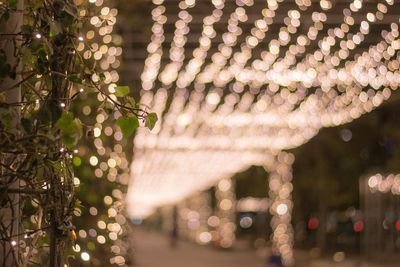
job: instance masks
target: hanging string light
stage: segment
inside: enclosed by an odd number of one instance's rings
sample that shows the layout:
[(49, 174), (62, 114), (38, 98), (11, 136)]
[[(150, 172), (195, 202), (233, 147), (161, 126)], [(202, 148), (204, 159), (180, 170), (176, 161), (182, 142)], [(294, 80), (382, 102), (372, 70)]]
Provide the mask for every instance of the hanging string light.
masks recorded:
[(217, 235), (216, 241), (217, 241), (219, 246), (223, 248), (229, 248), (233, 245), (235, 238), (235, 233), (236, 227), (235, 223), (236, 211), (235, 207), (236, 205), (236, 198), (234, 188), (233, 180), (229, 178), (226, 178), (219, 181), (216, 187), (215, 195), (217, 202), (217, 210), (216, 215), (218, 219), (218, 223), (216, 235)]

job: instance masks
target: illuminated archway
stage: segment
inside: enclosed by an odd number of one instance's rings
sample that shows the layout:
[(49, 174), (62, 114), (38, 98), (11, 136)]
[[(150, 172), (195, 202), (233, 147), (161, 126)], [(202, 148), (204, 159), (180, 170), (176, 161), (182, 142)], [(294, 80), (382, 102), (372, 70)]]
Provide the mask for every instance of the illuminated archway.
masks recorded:
[[(177, 202), (196, 191), (204, 189), (252, 165), (263, 165), (270, 173), (270, 197), (273, 202), (271, 211), (273, 215), (274, 245), (282, 255), (286, 265), (292, 265), (291, 190), (291, 155), (281, 151), (302, 145), (318, 133), (321, 128), (340, 125), (351, 121), (372, 110), (390, 97), (392, 91), (398, 88), (400, 80), (398, 53), (400, 46), (398, 23), (399, 15), (395, 13), (397, 5), (392, 0), (367, 2), (356, 0), (348, 4), (325, 0), (313, 2), (307, 0), (290, 2), (272, 0), (264, 1), (242, 0), (233, 1), (213, 0), (206, 7), (202, 1), (184, 0), (178, 2), (154, 0), (152, 36), (147, 48), (148, 54), (142, 75), (141, 103), (158, 113), (159, 121), (151, 134), (145, 129), (139, 129), (135, 139), (134, 157), (131, 170), (132, 177), (128, 197), (131, 216), (147, 216), (158, 206)], [(194, 38), (199, 41), (194, 47), (185, 45)], [(200, 25), (201, 32), (190, 31)], [(168, 40), (172, 44), (164, 45)]]

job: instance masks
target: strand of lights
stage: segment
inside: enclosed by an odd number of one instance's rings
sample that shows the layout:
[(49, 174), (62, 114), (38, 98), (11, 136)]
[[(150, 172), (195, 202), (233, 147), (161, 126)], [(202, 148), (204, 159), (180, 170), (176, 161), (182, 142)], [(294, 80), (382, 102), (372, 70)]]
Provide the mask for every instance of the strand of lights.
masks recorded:
[(193, 57), (187, 64), (185, 70), (180, 72), (176, 83), (179, 88), (184, 88), (190, 85), (193, 81), (193, 80), (199, 72), (206, 59), (208, 50), (211, 48), (211, 41), (217, 34), (213, 26), (217, 22), (219, 22), (223, 13), (222, 10), (224, 6), (224, 0), (215, 0), (211, 2), (215, 7), (211, 15), (204, 18), (204, 22), (203, 29), (201, 35), (202, 35), (199, 39), (199, 47), (193, 51)]
[[(218, 22), (223, 14), (221, 10), (224, 6), (224, 1), (216, 0), (213, 3), (215, 7), (211, 16), (205, 18), (202, 36), (200, 40), (200, 47), (193, 52), (193, 57), (188, 64), (186, 72), (181, 72), (176, 85), (181, 88), (188, 86), (195, 78), (199, 72), (201, 67), (204, 63), (207, 53), (211, 46), (211, 42), (210, 40), (216, 36), (216, 32), (212, 27), (214, 23)], [(181, 127), (177, 130), (178, 133), (182, 131), (186, 126), (190, 125), (190, 131), (193, 135), (201, 120), (195, 121), (191, 120), (194, 113), (200, 113), (203, 119), (214, 110), (218, 101), (214, 100), (219, 97), (212, 94), (208, 99), (213, 99), (215, 103), (210, 105), (204, 105), (201, 107), (201, 102), (204, 98), (203, 94), (200, 92), (204, 90), (203, 85), (196, 83), (195, 86), (196, 90), (192, 92), (191, 96), (186, 106), (186, 110), (175, 120), (170, 120)], [(219, 46), (218, 48), (222, 55), (228, 58), (232, 51), (229, 44), (227, 43), (230, 38), (225, 36), (231, 36), (231, 32), (235, 29), (241, 30), (237, 26), (238, 22), (237, 13), (242, 13), (242, 20), (246, 19), (245, 13), (243, 8), (237, 8), (234, 12), (230, 14), (230, 18), (228, 28), (228, 32), (224, 33), (225, 38), (223, 38), (224, 46)], [(246, 1), (246, 5), (251, 5), (252, 1)], [(205, 68), (211, 68), (210, 65)], [(219, 56), (212, 56), (215, 58)]]
[(215, 196), (217, 201), (217, 210), (216, 214), (219, 220), (217, 231), (217, 239), (218, 245), (224, 248), (228, 248), (232, 246), (235, 239), (235, 232), (236, 228), (235, 221), (235, 214), (236, 198), (234, 190), (233, 180), (229, 178), (224, 178), (218, 182), (215, 192)]
[(263, 18), (255, 21), (254, 24), (255, 25), (250, 31), (251, 35), (247, 37), (244, 43), (240, 45), (241, 51), (235, 53), (231, 59), (232, 63), (229, 67), (219, 72), (217, 77), (214, 83), (215, 86), (222, 87), (226, 85), (232, 78), (238, 75), (242, 71), (248, 60), (250, 60), (252, 55), (252, 49), (256, 47), (266, 36), (269, 29), (269, 25), (271, 25), (275, 16), (275, 11), (278, 7), (278, 3), (274, 2), (274, 3), (267, 2), (268, 8), (262, 10)]
[[(189, 29), (187, 25), (192, 19), (192, 17), (185, 9), (194, 7), (196, 2), (191, 0), (184, 0), (179, 2), (180, 11), (178, 15), (180, 19), (175, 24), (175, 29), (174, 36), (170, 51), (170, 57), (171, 63), (167, 65), (162, 73), (160, 73), (159, 77), (165, 85), (169, 85), (175, 80), (179, 70), (182, 66), (184, 58), (184, 48), (187, 38), (184, 36), (189, 33)], [(161, 62), (162, 50), (161, 45), (165, 38), (162, 34), (157, 39), (156, 36), (157, 32), (153, 28), (153, 33), (152, 40), (158, 40), (157, 44), (150, 43), (153, 47), (158, 47), (159, 51), (158, 50), (159, 58), (157, 55), (156, 60), (157, 64), (151, 64), (146, 61), (154, 55), (149, 54), (148, 59), (146, 58), (145, 69), (141, 77), (142, 82), (142, 86), (147, 83), (152, 85), (147, 87), (142, 87), (146, 90), (150, 90), (153, 86), (153, 82), (158, 74), (159, 69)], [(159, 114), (159, 119), (162, 119), (163, 114), (162, 110), (165, 106), (166, 102), (158, 99), (165, 99), (164, 95), (165, 89), (160, 87), (158, 95), (156, 94), (159, 98), (155, 100), (151, 92), (144, 93), (139, 103), (150, 107)], [(176, 115), (182, 107), (182, 95), (185, 94), (185, 90), (181, 89), (176, 91), (171, 106), (175, 112), (170, 112), (166, 115), (164, 129), (170, 129)], [(153, 79), (150, 84), (144, 74), (148, 72), (152, 73), (152, 77)], [(136, 136), (142, 137), (148, 132), (141, 128)], [(161, 129), (157, 125), (154, 132), (157, 132)], [(156, 4), (161, 4), (164, 0), (156, 1)], [(161, 10), (165, 13), (165, 7)], [(164, 131), (168, 134), (168, 130)], [(154, 20), (158, 19), (153, 17)], [(166, 21), (166, 16), (165, 19), (164, 24)]]
[(208, 191), (203, 191), (205, 192), (202, 192), (197, 195), (195, 207), (199, 214), (199, 220), (198, 218), (199, 225), (198, 229), (196, 231), (196, 241), (200, 244), (206, 244), (212, 241), (212, 235), (209, 231), (208, 222), (209, 217), (210, 217), (212, 212), (211, 201), (211, 196)]
[[(208, 77), (208, 82), (214, 80), (214, 85), (221, 87), (227, 83), (222, 82), (227, 80), (229, 75), (226, 70), (221, 70), (227, 63), (233, 52), (232, 48), (236, 43), (237, 35), (240, 35), (242, 30), (238, 25), (238, 20), (242, 22), (246, 21), (248, 19), (244, 9), (240, 7), (235, 10), (230, 16), (231, 19), (228, 22), (228, 32), (223, 34), (223, 42), (222, 46), (218, 46), (220, 52), (212, 57), (212, 63), (207, 66), (203, 72), (199, 75), (199, 79), (206, 77)], [(232, 59), (233, 63), (239, 61), (244, 65), (251, 56), (251, 48), (255, 47), (261, 39), (265, 37), (265, 34), (268, 30), (268, 25), (272, 24), (272, 19), (275, 15), (274, 10), (278, 9), (278, 3), (271, 0), (268, 4), (270, 9), (263, 9), (263, 19), (257, 20), (254, 24), (256, 25), (251, 29), (252, 36), (246, 38), (246, 42), (240, 46), (242, 51), (235, 53)], [(220, 89), (215, 89), (207, 94), (205, 103), (202, 108), (198, 113), (202, 115), (203, 120), (198, 120), (196, 124), (192, 122), (191, 128), (196, 129), (200, 123), (206, 120), (211, 116), (213, 111), (220, 116), (226, 115), (230, 112), (237, 101), (237, 94), (233, 93), (225, 97), (225, 103), (215, 110), (219, 102), (221, 102), (222, 90)], [(253, 1), (244, 1), (243, 4), (250, 6), (254, 5)], [(221, 55), (225, 58), (219, 59), (218, 55)], [(237, 68), (237, 66), (232, 68), (240, 72)], [(200, 96), (196, 99), (202, 99)]]
[[(286, 27), (282, 27), (278, 35), (278, 39), (272, 39), (269, 43), (268, 47), (268, 51), (264, 51), (262, 55), (264, 68), (268, 69), (279, 57), (281, 47), (288, 45), (291, 39), (291, 35), (294, 35), (297, 31), (297, 29), (300, 25), (300, 19), (301, 13), (297, 10), (289, 10), (287, 16), (284, 20)], [(220, 86), (224, 86), (228, 82), (234, 77), (238, 81), (243, 82), (249, 74), (245, 71), (242, 70), (244, 66), (251, 57), (251, 52), (248, 48), (247, 53), (248, 55), (241, 58), (239, 53), (237, 57), (239, 61), (242, 61), (240, 66), (233, 64), (227, 69), (230, 70), (231, 76), (223, 82)], [(244, 47), (248, 46), (253, 48), (258, 44), (260, 40), (256, 40), (254, 36), (249, 36), (247, 39), (246, 46), (241, 46)], [(258, 32), (253, 30), (256, 34)], [(221, 74), (225, 74), (222, 71)]]
[[(214, 0), (213, 3), (216, 8), (213, 11), (213, 16), (209, 19), (206, 18), (204, 21), (203, 30), (204, 36), (209, 32), (207, 37), (202, 36), (200, 40), (200, 56), (203, 57), (203, 60), (196, 58), (195, 50), (193, 53), (194, 57), (192, 63), (189, 62), (187, 66), (189, 69), (190, 63), (192, 67), (191, 75), (192, 79), (186, 81), (181, 79), (177, 81), (178, 89), (175, 93), (173, 100), (168, 113), (166, 116), (165, 123), (162, 127), (165, 127), (165, 134), (168, 135), (171, 133), (173, 126), (178, 122), (184, 128), (190, 121), (190, 116), (178, 116), (182, 111), (184, 107), (186, 99), (185, 98), (185, 94), (187, 94), (187, 90), (182, 86), (193, 81), (195, 76), (196, 76), (204, 62), (207, 52), (210, 47), (210, 40), (212, 36), (215, 32), (211, 27), (214, 23), (219, 21), (222, 15), (221, 9), (224, 7), (223, 1)], [(237, 21), (235, 12), (233, 12), (230, 17)], [(188, 72), (183, 72), (182, 75), (188, 75)], [(171, 81), (171, 82), (177, 78), (175, 76)], [(206, 46), (206, 48), (201, 49), (202, 46)], [(204, 115), (209, 112), (203, 112)], [(180, 129), (176, 130), (179, 132)], [(185, 76), (178, 76), (183, 77)], [(199, 98), (196, 99), (200, 100)]]
[(269, 198), (271, 202), (270, 213), (272, 214), (271, 225), (273, 231), (271, 239), (273, 242), (273, 252), (277, 253), (282, 256), (282, 259), (285, 266), (294, 266), (293, 243), (293, 229), (291, 223), (291, 219), (293, 204), (291, 197), (291, 193), (293, 190), (293, 186), (291, 182), (292, 178), (292, 165), (294, 161), (294, 157), (292, 154), (284, 152), (279, 152), (274, 158), (274, 160), (265, 163), (264, 167), (269, 173)]
[[(236, 46), (237, 38), (242, 34), (243, 30), (238, 26), (240, 22), (244, 22), (248, 20), (248, 16), (246, 14), (246, 10), (242, 7), (236, 7), (235, 12), (230, 15), (230, 19), (228, 21), (228, 32), (222, 34), (223, 43), (218, 47), (218, 52), (214, 53), (211, 58), (212, 62), (206, 66), (204, 70), (200, 73), (196, 79), (201, 81), (203, 83), (207, 83), (212, 82), (217, 73), (220, 72), (223, 67), (227, 62), (231, 55), (233, 51), (232, 47)], [(242, 0), (243, 3), (247, 5), (252, 5), (254, 1), (250, 0)]]
[(144, 70), (141, 76), (143, 90), (151, 90), (154, 85), (154, 81), (156, 80), (161, 63), (161, 59), (163, 51), (161, 46), (165, 39), (163, 26), (166, 22), (167, 18), (164, 14), (166, 9), (162, 4), (165, 0), (153, 0), (153, 4), (158, 6), (152, 10), (152, 18), (154, 22), (152, 29), (153, 34), (151, 38), (151, 42), (147, 45), (147, 50), (149, 54), (145, 61)]
[(390, 192), (395, 195), (400, 195), (400, 175), (390, 174), (386, 176), (378, 173), (368, 177), (367, 183), (369, 188), (372, 192), (380, 192), (385, 193)]
[(159, 76), (159, 80), (166, 86), (170, 85), (174, 81), (176, 80), (179, 71), (183, 64), (184, 58), (185, 58), (184, 49), (187, 40), (186, 35), (189, 34), (189, 30), (188, 23), (192, 21), (192, 17), (186, 9), (195, 7), (195, 0), (182, 0), (179, 4), (182, 10), (178, 13), (179, 19), (175, 23), (175, 30), (174, 35), (169, 54), (171, 62), (166, 65), (164, 69)]
[[(339, 65), (342, 60), (346, 60), (350, 56), (349, 50), (353, 50), (365, 40), (365, 36), (369, 33), (369, 24), (368, 19), (372, 13), (368, 13), (366, 16), (367, 20), (361, 21), (359, 31), (353, 35), (347, 35), (347, 41), (341, 41), (340, 44), (341, 49), (335, 52), (333, 56), (330, 56), (330, 49), (334, 46), (336, 42), (335, 37), (342, 38), (345, 36), (344, 33), (349, 31), (350, 26), (354, 24), (354, 20), (351, 16), (351, 12), (347, 9), (344, 11), (345, 19), (344, 17), (345, 22), (341, 26), (342, 29), (338, 29), (336, 34), (334, 30), (332, 31), (328, 31), (330, 36), (323, 41), (320, 46), (321, 50), (315, 52), (318, 54), (314, 54), (315, 61), (309, 61), (307, 66), (317, 68), (319, 61), (323, 60), (322, 66), (323, 65), (330, 69)], [(387, 7), (383, 4), (377, 6), (377, 9), (381, 8), (382, 11)], [(384, 16), (382, 12), (381, 20)], [(329, 85), (325, 87), (329, 89)]]

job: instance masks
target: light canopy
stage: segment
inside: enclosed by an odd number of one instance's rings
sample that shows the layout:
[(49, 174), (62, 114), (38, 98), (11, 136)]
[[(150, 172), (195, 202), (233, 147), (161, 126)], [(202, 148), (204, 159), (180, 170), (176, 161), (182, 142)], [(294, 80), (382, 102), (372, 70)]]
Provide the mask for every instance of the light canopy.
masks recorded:
[(159, 119), (154, 130), (139, 129), (134, 141), (134, 157), (131, 170), (131, 182), (128, 194), (129, 210), (132, 216), (144, 217), (152, 213), (156, 207), (177, 202), (197, 191), (206, 189), (222, 179), (228, 178), (252, 165), (262, 165), (270, 172), (269, 187), (272, 203), (274, 241), (288, 266), (292, 263), (291, 240), (291, 166), (294, 156), (280, 151), (300, 146), (316, 135), (321, 128), (335, 126), (350, 122), (380, 105), (398, 88), (400, 80), (399, 65), (399, 15), (395, 11), (400, 5), (394, 1), (367, 1), (356, 0), (351, 2), (298, 0), (294, 1), (212, 0), (192, 0), (172, 1), (154, 0), (152, 36), (147, 48), (148, 54), (141, 77), (141, 103), (158, 113)]

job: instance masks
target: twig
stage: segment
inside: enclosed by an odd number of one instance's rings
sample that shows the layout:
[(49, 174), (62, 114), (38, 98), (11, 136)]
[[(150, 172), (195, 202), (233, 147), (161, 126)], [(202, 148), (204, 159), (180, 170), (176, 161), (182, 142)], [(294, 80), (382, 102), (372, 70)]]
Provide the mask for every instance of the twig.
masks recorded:
[(40, 194), (44, 194), (48, 193), (48, 190), (42, 189), (27, 189), (10, 188), (6, 189), (7, 193), (16, 194), (27, 194), (31, 195)]

